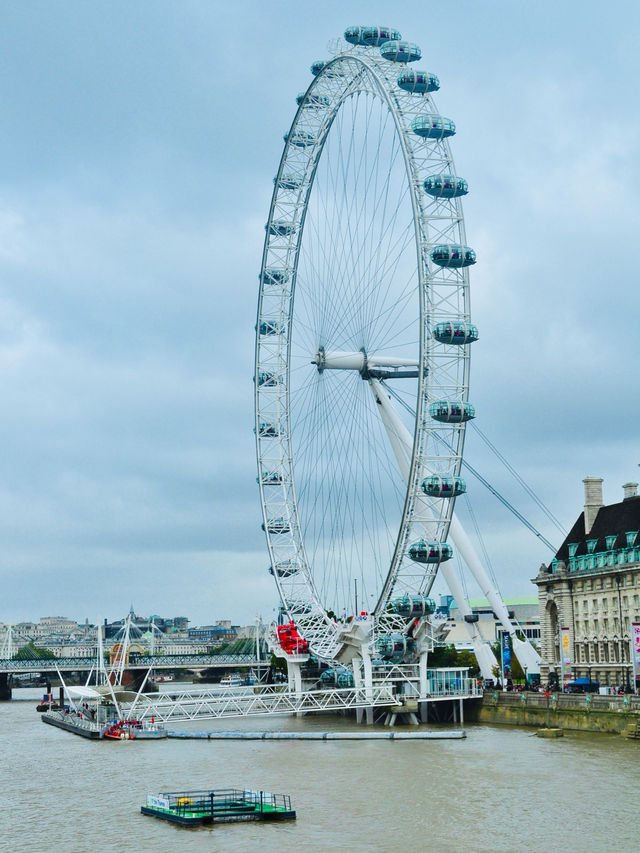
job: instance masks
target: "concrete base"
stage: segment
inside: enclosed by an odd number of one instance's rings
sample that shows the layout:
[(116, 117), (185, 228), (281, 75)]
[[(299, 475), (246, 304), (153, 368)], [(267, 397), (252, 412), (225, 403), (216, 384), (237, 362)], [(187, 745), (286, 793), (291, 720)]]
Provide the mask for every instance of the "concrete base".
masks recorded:
[(11, 674), (2, 673), (4, 674), (0, 674), (0, 701), (6, 701), (12, 699), (12, 678)]
[(541, 728), (536, 731), (536, 736), (543, 738), (556, 738), (564, 736), (563, 730), (558, 728)]

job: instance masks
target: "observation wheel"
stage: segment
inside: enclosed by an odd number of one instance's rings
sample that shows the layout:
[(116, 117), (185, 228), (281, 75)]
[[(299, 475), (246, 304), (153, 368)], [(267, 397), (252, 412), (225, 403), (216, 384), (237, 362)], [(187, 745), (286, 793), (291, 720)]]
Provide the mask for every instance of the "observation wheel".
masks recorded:
[(409, 652), (415, 620), (434, 612), (429, 593), (439, 567), (453, 555), (447, 537), (456, 495), (466, 490), (460, 475), (466, 421), (475, 415), (468, 398), (470, 344), (479, 336), (470, 319), (468, 266), (475, 263), (475, 252), (466, 245), (461, 199), (467, 192), (467, 181), (456, 175), (448, 139), (456, 132), (454, 122), (438, 113), (431, 94), (439, 88), (438, 77), (410, 65), (421, 58), (420, 49), (389, 27), (351, 27), (330, 46), (331, 58), (311, 65), (313, 80), (300, 96), (274, 183), (260, 275), (255, 356), (255, 424), (259, 485), (270, 566), (284, 609), (319, 658), (335, 659), (354, 620), (367, 623), (367, 635), (381, 655), (390, 644)]

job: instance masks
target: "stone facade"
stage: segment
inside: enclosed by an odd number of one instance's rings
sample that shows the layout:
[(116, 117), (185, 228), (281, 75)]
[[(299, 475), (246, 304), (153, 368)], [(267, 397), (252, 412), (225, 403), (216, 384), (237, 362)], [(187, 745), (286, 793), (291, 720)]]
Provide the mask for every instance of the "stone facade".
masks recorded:
[(640, 621), (640, 500), (635, 482), (624, 485), (624, 498), (620, 503), (604, 506), (602, 498), (602, 479), (587, 477), (585, 481), (585, 507), (549, 567), (543, 564), (533, 582), (537, 585), (541, 628), (542, 681), (560, 679), (560, 628), (568, 628), (571, 678), (586, 677), (599, 682), (601, 686), (613, 686), (633, 689), (630, 637), (631, 621)]

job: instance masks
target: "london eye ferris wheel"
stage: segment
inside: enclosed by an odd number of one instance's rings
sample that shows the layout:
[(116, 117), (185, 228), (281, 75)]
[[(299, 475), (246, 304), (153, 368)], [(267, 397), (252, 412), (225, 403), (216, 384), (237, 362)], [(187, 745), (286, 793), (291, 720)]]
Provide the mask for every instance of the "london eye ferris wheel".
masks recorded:
[(438, 569), (445, 571), (453, 550), (447, 541), (456, 496), (466, 490), (460, 474), (466, 422), (475, 415), (468, 398), (470, 346), (479, 336), (470, 316), (468, 267), (477, 259), (466, 243), (461, 199), (468, 191), (467, 182), (456, 173), (448, 139), (455, 134), (455, 122), (439, 113), (432, 98), (440, 83), (434, 73), (413, 69), (422, 52), (391, 27), (350, 27), (331, 47), (331, 59), (311, 65), (313, 81), (297, 98), (298, 108), (286, 137), (269, 211), (260, 278), (255, 353), (255, 422), (259, 487), (272, 573), (285, 610), (319, 657), (333, 660), (340, 652), (344, 627), (355, 612), (367, 614), (373, 637), (406, 636), (413, 621), (435, 609), (429, 594)]

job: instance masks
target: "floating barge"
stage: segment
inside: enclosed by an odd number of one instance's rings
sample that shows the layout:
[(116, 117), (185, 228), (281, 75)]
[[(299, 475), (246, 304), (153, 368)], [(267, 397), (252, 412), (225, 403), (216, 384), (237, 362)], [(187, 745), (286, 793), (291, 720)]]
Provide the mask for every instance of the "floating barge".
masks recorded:
[(163, 726), (147, 722), (143, 724), (138, 721), (121, 720), (108, 723), (97, 721), (93, 718), (85, 716), (69, 709), (48, 711), (42, 714), (41, 719), (43, 723), (63, 729), (72, 733), (89, 739), (126, 740), (150, 740), (163, 739), (167, 737), (167, 733)]
[(296, 812), (292, 809), (290, 796), (259, 791), (232, 789), (170, 792), (163, 792), (156, 795), (147, 795), (147, 804), (140, 807), (143, 814), (189, 826), (206, 825), (244, 821), (279, 821), (296, 819)]

